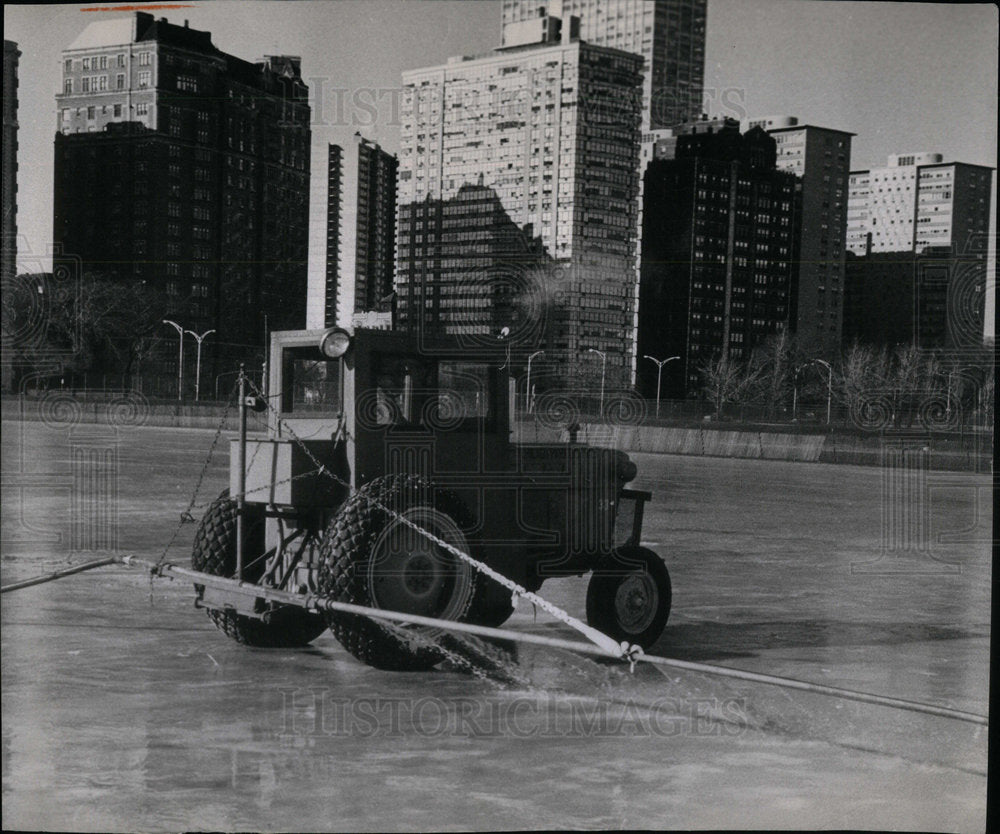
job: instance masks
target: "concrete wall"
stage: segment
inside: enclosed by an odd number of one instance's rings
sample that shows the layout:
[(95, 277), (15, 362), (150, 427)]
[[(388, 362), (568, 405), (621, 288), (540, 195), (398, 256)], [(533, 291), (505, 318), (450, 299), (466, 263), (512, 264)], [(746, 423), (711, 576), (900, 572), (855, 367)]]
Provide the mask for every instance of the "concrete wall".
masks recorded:
[[(578, 433), (576, 442), (634, 452), (732, 457), (877, 466), (881, 465), (887, 440), (892, 440), (892, 435), (811, 434), (652, 426), (637, 426), (584, 423)], [(70, 393), (52, 392), (40, 399), (8, 397), (2, 400), (2, 419), (38, 420), (59, 428), (81, 423), (106, 423), (117, 427), (140, 426), (216, 429), (238, 432), (238, 411), (217, 405), (150, 404), (142, 398), (125, 395), (109, 401), (89, 401), (75, 397)], [(927, 442), (931, 469), (992, 473), (992, 434), (969, 434), (960, 440), (928, 436), (924, 440), (918, 431), (910, 442)], [(547, 427), (537, 422), (520, 422), (514, 437), (524, 443), (558, 443), (567, 441), (567, 430)], [(266, 431), (264, 414), (249, 413), (248, 430)]]

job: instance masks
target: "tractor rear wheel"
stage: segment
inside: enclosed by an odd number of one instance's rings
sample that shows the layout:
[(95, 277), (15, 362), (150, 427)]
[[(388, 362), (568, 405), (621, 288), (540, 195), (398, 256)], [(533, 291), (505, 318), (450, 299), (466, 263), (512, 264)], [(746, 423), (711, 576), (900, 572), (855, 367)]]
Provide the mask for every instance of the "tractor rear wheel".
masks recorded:
[(587, 589), (586, 608), (588, 624), (616, 640), (640, 645), (644, 650), (649, 649), (661, 635), (668, 619), (671, 607), (672, 591), (669, 573), (663, 561), (655, 552), (643, 547), (622, 547), (597, 564)]
[[(349, 498), (330, 524), (320, 546), (319, 592), (337, 601), (447, 620), (468, 621), (477, 585), (476, 569), (410, 526), (425, 530), (466, 554), (469, 545), (462, 530), (469, 524), (465, 508), (452, 493), (435, 490), (430, 484), (414, 476), (392, 475), (373, 480)], [(445, 659), (435, 640), (440, 630), (374, 620), (361, 615), (328, 610), (326, 617), (332, 633), (354, 657), (376, 668), (400, 671), (426, 670)]]
[[(297, 647), (309, 644), (326, 629), (323, 617), (292, 606), (281, 606), (269, 613), (267, 621), (229, 611), (208, 609), (207, 613), (218, 628), (238, 642), (255, 647)], [(237, 501), (228, 497), (228, 490), (211, 504), (202, 519), (196, 534), (192, 552), (192, 568), (211, 575), (232, 578), (236, 572), (236, 541)], [(265, 559), (253, 560), (264, 552), (264, 514), (255, 507), (250, 509), (245, 525), (246, 539), (245, 552), (251, 555), (243, 572), (243, 580), (258, 583), (264, 571)]]

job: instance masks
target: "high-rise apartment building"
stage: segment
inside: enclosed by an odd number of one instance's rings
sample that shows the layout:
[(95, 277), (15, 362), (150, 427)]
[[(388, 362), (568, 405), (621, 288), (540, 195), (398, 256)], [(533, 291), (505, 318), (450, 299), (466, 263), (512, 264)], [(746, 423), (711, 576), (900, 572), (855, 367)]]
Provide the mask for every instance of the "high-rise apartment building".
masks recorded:
[(663, 360), (677, 355), (679, 359), (664, 366), (662, 393), (668, 397), (683, 397), (700, 391), (703, 366), (724, 352), (735, 361), (747, 360), (756, 346), (787, 328), (794, 242), (796, 176), (776, 169), (776, 141), (758, 127), (742, 135), (735, 120), (715, 120), (687, 126), (672, 150), (672, 158), (653, 159), (646, 171), (638, 347), (638, 387), (645, 396), (656, 396), (657, 366), (645, 356)]
[(2, 210), (2, 275), (5, 280), (14, 277), (16, 273), (17, 235), (17, 197), (18, 101), (18, 66), (21, 53), (15, 42), (4, 40), (3, 86)]
[(847, 207), (852, 133), (813, 125), (800, 125), (795, 117), (783, 116), (749, 120), (749, 127), (760, 126), (775, 139), (777, 149), (776, 168), (797, 175), (797, 227), (794, 261), (795, 273), (792, 284), (790, 330), (796, 334), (800, 346), (807, 355), (833, 359), (839, 354), (841, 343), (847, 224), (848, 212)]
[(446, 65), (404, 72), (401, 106), (397, 291), (400, 326), (425, 332), (436, 331), (495, 340), (497, 322), (488, 297), (498, 292), (509, 297), (511, 340), (521, 337), (518, 323), (544, 319), (546, 359), (573, 367), (594, 365), (591, 349), (605, 353), (609, 380), (627, 383), (634, 356), (639, 125), (639, 95), (642, 60), (637, 54), (576, 41), (572, 21), (567, 21), (557, 40), (504, 48), (484, 57), (451, 59)]
[(943, 155), (935, 153), (890, 154), (887, 166), (850, 172), (847, 249), (861, 256), (868, 252), (868, 235), (871, 234), (870, 252), (922, 251), (926, 247), (950, 246), (955, 255), (967, 253), (971, 241), (989, 233), (990, 203), (993, 168), (958, 162), (943, 162)]
[(389, 313), (387, 297), (393, 292), (395, 261), (396, 194), (398, 159), (356, 132), (352, 149), (353, 165), (349, 170), (344, 162), (345, 150), (335, 145), (330, 146), (328, 189), (328, 238), (326, 304), (325, 319), (327, 326), (351, 324), (355, 314)]
[(535, 39), (534, 29), (544, 17), (564, 19), (579, 18), (579, 37), (590, 43), (636, 53), (643, 57), (643, 133), (669, 127), (698, 117), (702, 111), (707, 0), (502, 0), (503, 46), (515, 45), (527, 37)]
[(57, 96), (57, 129), (55, 153), (54, 237), (65, 253), (80, 257), (85, 271), (110, 277), (145, 281), (175, 300), (177, 322), (193, 330), (213, 328), (219, 332), (205, 343), (206, 359), (223, 354), (227, 363), (261, 347), (265, 329), (294, 328), (305, 324), (310, 138), (310, 107), (297, 56), (267, 56), (254, 64), (217, 50), (209, 34), (140, 12), (133, 17), (93, 22), (62, 52), (62, 90)]

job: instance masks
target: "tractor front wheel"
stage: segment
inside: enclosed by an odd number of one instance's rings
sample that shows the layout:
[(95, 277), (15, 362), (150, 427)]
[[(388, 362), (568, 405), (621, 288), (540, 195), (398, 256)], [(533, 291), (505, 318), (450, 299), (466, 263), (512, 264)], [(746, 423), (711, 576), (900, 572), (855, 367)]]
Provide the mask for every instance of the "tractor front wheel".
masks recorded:
[(640, 645), (644, 650), (650, 649), (662, 633), (670, 613), (672, 594), (669, 572), (662, 559), (651, 550), (640, 547), (622, 547), (600, 562), (592, 575), (587, 591), (586, 608), (588, 624), (616, 640)]
[[(238, 642), (255, 647), (300, 647), (308, 644), (325, 631), (325, 623), (321, 616), (293, 606), (281, 606), (268, 613), (266, 621), (227, 610), (208, 609), (208, 615), (219, 629)], [(227, 490), (210, 505), (202, 519), (196, 534), (192, 552), (192, 568), (211, 575), (232, 578), (236, 572), (236, 542), (237, 502), (229, 497)], [(249, 508), (249, 514), (245, 521), (246, 544), (246, 565), (243, 572), (243, 580), (257, 583), (263, 574), (266, 559), (260, 558), (264, 551), (264, 515), (258, 508)]]

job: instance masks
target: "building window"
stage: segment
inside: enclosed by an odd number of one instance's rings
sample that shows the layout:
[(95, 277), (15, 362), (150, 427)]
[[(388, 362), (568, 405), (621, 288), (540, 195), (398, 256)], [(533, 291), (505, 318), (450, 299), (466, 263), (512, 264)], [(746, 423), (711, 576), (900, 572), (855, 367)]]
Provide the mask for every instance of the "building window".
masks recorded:
[(107, 56), (103, 55), (99, 57), (99, 69), (107, 69)]
[(146, 88), (150, 85), (151, 79), (151, 71), (143, 71), (138, 74), (138, 85), (140, 89)]
[(196, 77), (184, 75), (178, 75), (176, 82), (177, 89), (183, 91), (197, 92), (198, 86)]
[(82, 70), (90, 70), (90, 58), (86, 57), (82, 59)]
[(108, 80), (107, 76), (100, 76), (98, 88), (101, 92), (107, 90), (108, 85), (107, 84)]
[(138, 62), (140, 66), (149, 66), (151, 63), (151, 52), (146, 51), (139, 53), (138, 58)]
[(72, 59), (67, 59), (64, 63), (64, 67), (66, 72), (71, 72), (73, 67), (72, 66)]
[(72, 94), (73, 90), (73, 83), (72, 79), (67, 78), (64, 82), (64, 93), (68, 94)]
[(140, 103), (136, 105), (136, 115), (148, 115), (149, 109), (148, 103)]
[(90, 105), (87, 109), (87, 116), (88, 120), (93, 120), (95, 117), (95, 107)]
[(124, 53), (118, 53), (116, 63), (118, 67), (125, 67), (125, 57)]
[(116, 77), (116, 89), (121, 90), (125, 89), (125, 74), (119, 73)]

